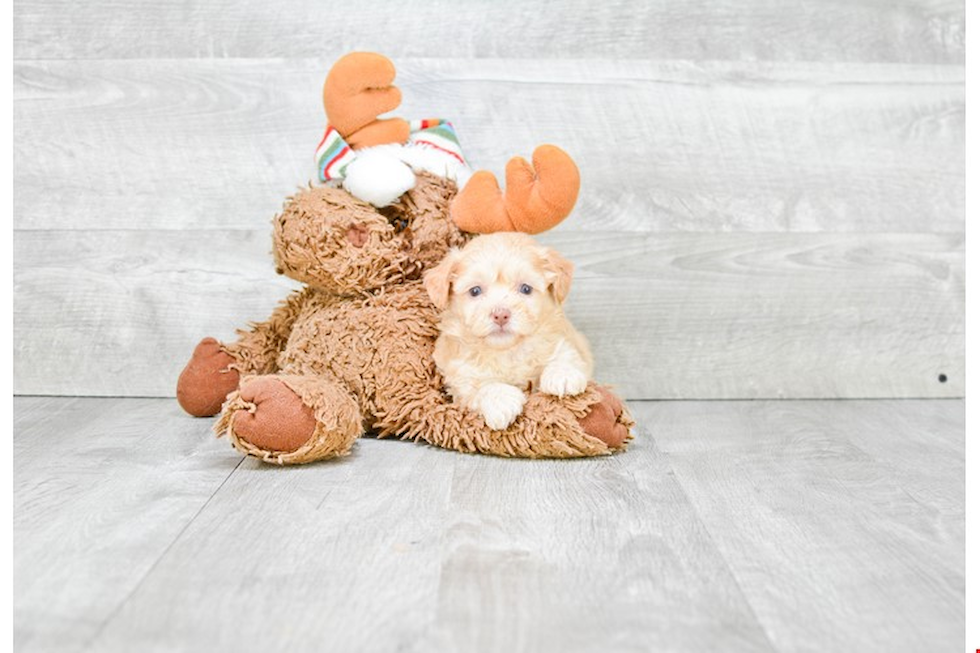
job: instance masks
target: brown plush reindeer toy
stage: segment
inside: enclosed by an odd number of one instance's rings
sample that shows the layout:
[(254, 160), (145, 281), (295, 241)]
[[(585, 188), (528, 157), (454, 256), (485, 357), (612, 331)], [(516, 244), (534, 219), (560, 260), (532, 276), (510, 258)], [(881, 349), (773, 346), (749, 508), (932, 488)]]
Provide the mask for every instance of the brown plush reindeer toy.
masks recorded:
[(625, 446), (633, 423), (620, 401), (609, 391), (592, 383), (582, 395), (560, 398), (539, 393), (529, 395), (523, 414), (504, 430), (490, 430), (480, 415), (450, 401), (433, 361), (438, 314), (422, 285), (422, 273), (439, 263), (451, 247), (464, 245), (471, 232), (518, 230), (535, 233), (556, 224), (570, 212), (578, 193), (578, 170), (561, 149), (544, 145), (535, 152), (533, 167), (517, 157), (508, 164), (506, 192), (501, 192), (490, 172), (469, 173), (449, 125), (443, 122), (377, 118), (401, 103), (391, 62), (377, 54), (355, 53), (338, 60), (326, 79), (325, 102), (329, 124), (318, 154), (324, 185), (307, 189), (288, 199), (274, 223), (273, 243), (277, 271), (307, 285), (288, 297), (267, 320), (239, 333), (238, 341), (223, 344), (209, 337), (199, 343), (177, 383), (177, 401), (191, 416), (221, 415), (214, 430), (227, 435), (237, 449), (271, 463), (296, 464), (345, 455), (363, 433), (410, 438), (461, 451), (525, 457), (576, 457), (606, 454)]

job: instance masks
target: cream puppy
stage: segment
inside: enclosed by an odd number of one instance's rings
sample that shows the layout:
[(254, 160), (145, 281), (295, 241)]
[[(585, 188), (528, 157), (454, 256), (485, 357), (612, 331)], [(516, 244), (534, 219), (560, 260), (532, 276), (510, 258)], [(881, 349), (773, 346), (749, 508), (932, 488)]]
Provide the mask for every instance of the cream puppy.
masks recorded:
[(434, 304), (443, 311), (434, 353), (435, 362), (455, 400), (482, 415), (490, 429), (505, 429), (522, 412), (529, 386), (559, 397), (583, 392), (592, 373), (592, 356), (586, 339), (566, 320), (561, 306), (570, 288), (573, 266), (553, 250), (539, 245), (526, 233), (504, 232), (476, 237), (461, 250), (452, 249), (444, 260), (424, 276), (425, 287)]

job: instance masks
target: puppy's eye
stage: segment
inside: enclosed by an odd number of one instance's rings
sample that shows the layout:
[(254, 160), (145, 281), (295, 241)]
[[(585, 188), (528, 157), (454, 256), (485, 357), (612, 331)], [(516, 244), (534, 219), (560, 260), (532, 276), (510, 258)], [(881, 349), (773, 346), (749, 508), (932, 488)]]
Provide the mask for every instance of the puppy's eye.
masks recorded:
[(522, 284), (519, 288), (519, 292), (525, 295), (529, 295), (531, 294), (533, 289), (530, 285), (526, 284)]
[(468, 290), (469, 295), (472, 297), (476, 297), (482, 294), (482, 288), (479, 286), (474, 286)]

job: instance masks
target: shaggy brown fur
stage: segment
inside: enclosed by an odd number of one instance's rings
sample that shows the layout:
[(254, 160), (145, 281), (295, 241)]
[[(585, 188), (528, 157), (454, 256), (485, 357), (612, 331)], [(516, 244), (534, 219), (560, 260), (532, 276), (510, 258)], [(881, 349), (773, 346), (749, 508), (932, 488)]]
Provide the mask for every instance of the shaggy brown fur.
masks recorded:
[(467, 237), (449, 220), (449, 205), (456, 191), (453, 182), (421, 172), (416, 189), (405, 194), (395, 206), (378, 210), (339, 189), (321, 187), (306, 189), (290, 199), (274, 222), (274, 252), (278, 271), (308, 285), (288, 297), (267, 320), (239, 333), (238, 341), (220, 346), (220, 353), (203, 341), (178, 383), (178, 399), (188, 412), (198, 415), (214, 414), (214, 406), (240, 374), (238, 388), (227, 396), (216, 429), (242, 451), (274, 464), (301, 463), (347, 454), (358, 437), (368, 431), (418, 440), (460, 451), (524, 457), (574, 457), (600, 455), (625, 446), (633, 422), (617, 398), (593, 385), (582, 395), (562, 399), (540, 394), (530, 395), (524, 412), (507, 430), (491, 431), (480, 416), (450, 401), (432, 358), (438, 315), (421, 283), (421, 273), (439, 263), (450, 247), (462, 245)]

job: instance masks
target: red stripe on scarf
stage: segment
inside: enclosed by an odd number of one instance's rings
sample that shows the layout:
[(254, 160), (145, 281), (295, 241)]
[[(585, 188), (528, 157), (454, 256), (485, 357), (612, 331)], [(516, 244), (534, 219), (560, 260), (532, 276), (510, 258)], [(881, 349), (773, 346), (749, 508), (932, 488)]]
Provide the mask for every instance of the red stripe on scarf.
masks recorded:
[(429, 141), (418, 139), (416, 138), (412, 143), (421, 143), (448, 154), (454, 157), (461, 163), (465, 164), (464, 159), (460, 155), (453, 151), (439, 146)]
[(333, 130), (332, 126), (328, 125), (324, 135), (320, 142), (317, 146), (317, 151), (322, 146), (329, 136)]
[(327, 172), (332, 165), (341, 158), (349, 151), (349, 147), (345, 146), (339, 153), (324, 166), (324, 175), (322, 176), (329, 178)]

